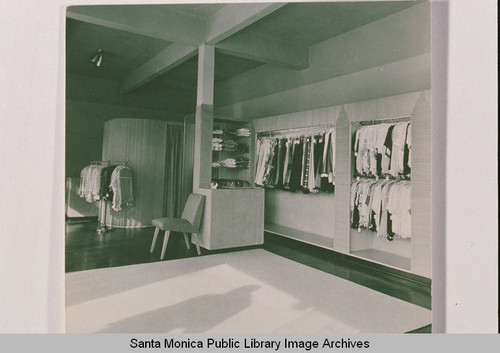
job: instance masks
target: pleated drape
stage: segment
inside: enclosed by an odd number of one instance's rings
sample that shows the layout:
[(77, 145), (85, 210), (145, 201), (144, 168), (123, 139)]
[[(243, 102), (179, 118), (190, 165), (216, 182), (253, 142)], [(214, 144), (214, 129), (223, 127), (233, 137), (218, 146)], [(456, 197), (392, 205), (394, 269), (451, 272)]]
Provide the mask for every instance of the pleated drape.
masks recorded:
[(194, 150), (195, 128), (194, 119), (191, 119), (194, 121), (186, 120), (184, 124), (184, 134), (183, 155), (182, 178), (182, 206), (184, 206), (190, 193), (194, 192), (193, 191), (193, 184), (194, 162)]
[(104, 126), (103, 149), (102, 160), (121, 161), (127, 162), (133, 174), (133, 185), (134, 203), (133, 207), (125, 208), (120, 211), (114, 211), (109, 204), (107, 208), (106, 225), (111, 227), (126, 228), (146, 227), (151, 225), (151, 220), (162, 217), (163, 212), (164, 196), (166, 137), (167, 124), (165, 121), (144, 119), (124, 118), (107, 120)]
[(166, 154), (165, 169), (164, 198), (163, 217), (180, 217), (182, 212), (183, 203), (182, 196), (182, 169), (183, 147), (183, 127), (168, 125), (166, 131)]

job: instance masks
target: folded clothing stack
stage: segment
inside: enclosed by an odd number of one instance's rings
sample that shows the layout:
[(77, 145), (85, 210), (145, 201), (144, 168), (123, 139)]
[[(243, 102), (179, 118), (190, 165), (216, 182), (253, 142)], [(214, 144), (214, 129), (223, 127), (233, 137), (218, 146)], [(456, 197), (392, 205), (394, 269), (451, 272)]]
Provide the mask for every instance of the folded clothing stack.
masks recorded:
[(223, 129), (223, 133), (231, 136), (250, 137), (251, 135), (251, 130), (248, 128), (243, 128), (233, 129), (226, 127)]
[(212, 167), (216, 168), (220, 167), (227, 168), (248, 168), (249, 162), (248, 158), (239, 156), (241, 157), (231, 158), (229, 158), (215, 162), (212, 163)]
[(235, 179), (212, 179), (211, 184), (211, 189), (228, 188), (249, 187), (249, 182), (247, 181)]
[(212, 140), (212, 150), (215, 151), (222, 151), (223, 149), (223, 140), (220, 138), (214, 137)]
[(238, 152), (244, 153), (248, 153), (249, 149), (248, 144), (242, 143), (238, 143), (233, 140), (229, 139), (224, 139), (217, 137), (213, 137), (212, 142), (212, 150), (215, 151)]
[(230, 152), (234, 152), (238, 150), (238, 143), (237, 143), (234, 141), (229, 139), (222, 141), (222, 150), (225, 151)]

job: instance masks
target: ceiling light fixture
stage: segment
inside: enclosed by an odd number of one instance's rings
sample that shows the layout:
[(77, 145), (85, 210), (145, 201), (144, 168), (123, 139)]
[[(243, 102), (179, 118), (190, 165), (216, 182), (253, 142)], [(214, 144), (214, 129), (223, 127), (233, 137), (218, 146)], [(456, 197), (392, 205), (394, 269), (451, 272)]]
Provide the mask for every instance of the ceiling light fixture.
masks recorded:
[(103, 55), (103, 51), (99, 49), (96, 54), (92, 56), (89, 60), (92, 63), (98, 67), (100, 67), (102, 63)]

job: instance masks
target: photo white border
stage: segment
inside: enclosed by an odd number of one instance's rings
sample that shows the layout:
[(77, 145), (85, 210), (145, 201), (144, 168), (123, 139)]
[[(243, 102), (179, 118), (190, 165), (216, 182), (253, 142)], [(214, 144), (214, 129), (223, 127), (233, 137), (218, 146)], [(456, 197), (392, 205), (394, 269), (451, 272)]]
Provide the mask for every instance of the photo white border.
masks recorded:
[[(0, 26), (2, 54), (0, 69), (0, 144), (1, 178), (0, 189), (0, 332), (64, 332), (64, 131), (64, 82), (65, 5), (123, 4), (140, 2), (121, 0), (50, 0), (44, 1), (20, 0), (0, 2)], [(436, 70), (443, 69), (441, 64), (434, 61), (436, 55), (443, 55), (443, 45), (437, 48), (433, 31), (433, 112), (435, 122), (440, 113), (446, 113), (446, 126), (434, 124), (433, 248), (433, 323), (435, 332), (461, 333), (498, 332), (498, 254), (497, 119), (497, 6), (494, 0), (450, 0), (447, 56), (447, 74), (436, 73), (447, 82), (434, 81)], [(160, 4), (166, 1), (147, 0), (146, 4)], [(445, 182), (438, 182), (442, 174), (446, 176)], [(432, 3), (449, 3), (443, 0)]]

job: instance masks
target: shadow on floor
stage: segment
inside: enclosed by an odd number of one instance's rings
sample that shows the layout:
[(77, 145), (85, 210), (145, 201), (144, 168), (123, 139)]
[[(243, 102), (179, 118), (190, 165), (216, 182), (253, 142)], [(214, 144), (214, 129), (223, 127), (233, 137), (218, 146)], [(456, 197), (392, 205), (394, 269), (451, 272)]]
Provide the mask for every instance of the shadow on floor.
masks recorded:
[(107, 328), (100, 331), (97, 333), (166, 333), (174, 331), (177, 333), (203, 333), (223, 322), (251, 305), (251, 293), (260, 288), (260, 286), (252, 285), (247, 285), (226, 292), (222, 294), (208, 294), (195, 297), (176, 304), (130, 317), (112, 324)]

